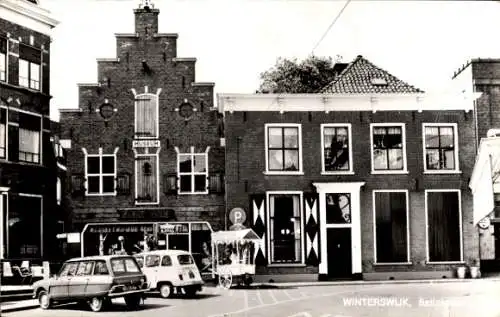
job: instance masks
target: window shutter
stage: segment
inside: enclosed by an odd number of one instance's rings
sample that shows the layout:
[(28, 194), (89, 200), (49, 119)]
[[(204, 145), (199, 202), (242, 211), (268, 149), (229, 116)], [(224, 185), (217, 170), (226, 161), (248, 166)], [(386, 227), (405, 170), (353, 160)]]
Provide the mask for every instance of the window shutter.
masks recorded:
[(127, 173), (122, 173), (118, 175), (117, 180), (117, 193), (121, 195), (129, 195), (130, 193), (130, 175)]
[(319, 199), (318, 194), (314, 193), (304, 193), (304, 229), (305, 247), (305, 263), (308, 265), (319, 265), (320, 261), (320, 257), (319, 218)]
[(169, 173), (164, 175), (164, 193), (168, 195), (177, 194), (177, 174), (173, 173)]
[(85, 190), (84, 185), (84, 178), (83, 174), (74, 174), (72, 175), (71, 176), (71, 191), (73, 196), (83, 195)]
[(261, 239), (255, 243), (255, 264), (261, 266), (267, 265), (267, 254), (266, 249), (268, 237), (265, 236), (267, 221), (265, 205), (266, 206), (265, 200), (266, 198), (265, 194), (256, 194), (250, 196), (250, 215), (251, 227), (255, 232)]

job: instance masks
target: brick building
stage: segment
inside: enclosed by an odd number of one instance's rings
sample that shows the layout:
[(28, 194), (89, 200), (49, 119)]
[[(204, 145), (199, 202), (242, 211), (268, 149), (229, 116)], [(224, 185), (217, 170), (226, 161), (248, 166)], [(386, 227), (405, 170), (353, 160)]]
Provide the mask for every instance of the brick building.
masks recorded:
[(400, 80), (359, 55), (352, 63), (336, 65), (341, 71), (334, 81), (319, 94), (218, 94), (219, 111), (224, 114), (226, 142), (226, 206), (228, 210), (239, 207), (248, 212), (246, 225), (252, 227), (261, 238), (256, 254), (258, 280), (312, 280), (334, 278), (353, 278), (378, 279), (453, 276), (455, 267), (477, 260), (479, 256), (477, 228), (471, 224), (473, 216), (472, 197), (468, 184), (475, 156), (473, 97), (459, 94), (441, 95), (428, 94)]
[[(82, 250), (85, 254), (108, 253), (122, 244), (126, 251), (133, 252), (145, 242), (144, 237), (154, 233), (161, 248), (179, 248), (199, 252), (203, 239), (209, 239), (210, 229), (219, 230), (224, 217), (224, 150), (221, 144), (223, 130), (221, 117), (214, 107), (213, 83), (195, 82), (195, 58), (177, 57), (177, 34), (158, 33), (159, 10), (145, 1), (135, 11), (135, 29), (133, 33), (116, 34), (116, 57), (97, 59), (98, 74), (97, 83), (79, 85), (78, 109), (62, 109), (60, 121), (62, 137), (67, 153), (71, 203), (75, 231), (85, 231)], [(177, 222), (177, 226), (165, 226), (177, 234), (157, 235), (158, 223)], [(121, 235), (125, 241), (119, 241)]]
[(49, 118), (50, 90), (50, 58), (51, 30), (58, 24), (47, 10), (39, 6), (38, 1), (2, 0), (0, 4), (0, 228), (0, 259), (16, 262), (28, 260), (34, 262), (57, 257), (58, 252), (56, 234), (62, 231), (62, 222), (64, 218), (57, 194), (58, 174), (62, 176), (64, 167), (57, 163), (54, 149), (53, 126)]

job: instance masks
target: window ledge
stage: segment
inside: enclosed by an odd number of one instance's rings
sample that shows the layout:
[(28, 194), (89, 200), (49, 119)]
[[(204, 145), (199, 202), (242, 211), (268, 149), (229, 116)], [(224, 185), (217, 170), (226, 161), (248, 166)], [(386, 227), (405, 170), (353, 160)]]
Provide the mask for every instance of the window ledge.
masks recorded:
[(404, 266), (413, 265), (413, 262), (390, 262), (386, 263), (373, 263), (373, 266)]
[(306, 264), (302, 263), (292, 263), (286, 264), (288, 263), (275, 263), (271, 264), (269, 264), (266, 266), (271, 268), (274, 267), (306, 267)]
[(459, 264), (463, 264), (463, 265), (467, 264), (463, 261), (441, 261), (436, 262), (426, 261), (425, 263), (428, 265), (450, 265), (455, 264), (453, 265)]
[(137, 202), (134, 204), (138, 206), (147, 205), (157, 205), (160, 203), (158, 202)]
[(1, 84), (14, 89), (24, 91), (41, 95), (46, 97), (50, 97), (50, 95), (45, 93), (40, 90), (33, 89), (31, 88), (18, 85), (16, 85), (2, 81)]
[(355, 172), (353, 171), (323, 171), (322, 170), (321, 175), (355, 175)]
[(207, 195), (210, 193), (207, 191), (203, 192), (177, 192), (178, 195)]
[(462, 174), (462, 171), (460, 170), (439, 170), (433, 171), (435, 170), (426, 170), (425, 169), (424, 174)]
[(373, 175), (378, 175), (391, 174), (398, 175), (409, 174), (408, 170), (372, 170), (371, 173)]
[(89, 197), (108, 196), (116, 196), (116, 193), (111, 193), (95, 194), (87, 194), (89, 193), (85, 194), (85, 196)]
[(290, 172), (272, 171), (264, 171), (263, 174), (266, 175), (277, 175), (281, 176), (294, 175), (304, 175), (304, 172), (296, 171), (298, 172)]

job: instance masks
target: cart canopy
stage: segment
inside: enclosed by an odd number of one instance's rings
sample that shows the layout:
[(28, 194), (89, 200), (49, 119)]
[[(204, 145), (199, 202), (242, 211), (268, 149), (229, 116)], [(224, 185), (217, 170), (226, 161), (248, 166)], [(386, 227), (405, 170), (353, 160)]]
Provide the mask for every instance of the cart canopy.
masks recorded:
[(248, 240), (260, 240), (260, 237), (251, 229), (242, 229), (244, 230), (228, 231), (218, 231), (212, 233), (212, 243), (228, 243), (237, 241)]

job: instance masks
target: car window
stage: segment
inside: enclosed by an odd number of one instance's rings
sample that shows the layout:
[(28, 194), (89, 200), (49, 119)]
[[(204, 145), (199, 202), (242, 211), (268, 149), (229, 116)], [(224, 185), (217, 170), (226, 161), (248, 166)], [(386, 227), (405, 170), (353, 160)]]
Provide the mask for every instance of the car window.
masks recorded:
[(194, 264), (194, 260), (192, 259), (191, 255), (187, 254), (182, 254), (177, 256), (177, 259), (180, 265), (183, 265)]
[(74, 276), (76, 273), (78, 265), (79, 262), (67, 262), (61, 270), (60, 274), (58, 275), (63, 276)]
[(158, 255), (148, 255), (146, 256), (145, 265), (147, 267), (155, 267), (160, 265), (160, 256)]
[(108, 275), (109, 273), (109, 271), (105, 261), (101, 260), (95, 262), (94, 273), (94, 275)]
[(111, 264), (113, 272), (117, 274), (126, 273), (136, 273), (140, 272), (140, 269), (137, 263), (134, 258), (117, 258), (111, 260)]
[(90, 261), (81, 261), (79, 265), (76, 274), (76, 276), (80, 276), (91, 275), (94, 263), (95, 262)]
[(136, 260), (138, 264), (141, 268), (144, 266), (144, 260), (142, 256), (140, 257), (135, 257)]
[(170, 257), (171, 256), (165, 255), (167, 256), (163, 256), (161, 264), (161, 266), (172, 266), (172, 261)]

